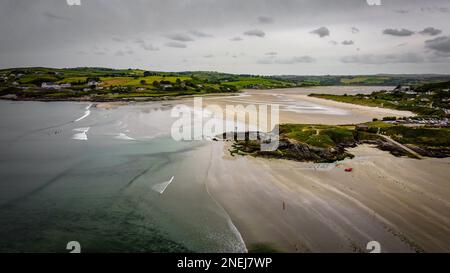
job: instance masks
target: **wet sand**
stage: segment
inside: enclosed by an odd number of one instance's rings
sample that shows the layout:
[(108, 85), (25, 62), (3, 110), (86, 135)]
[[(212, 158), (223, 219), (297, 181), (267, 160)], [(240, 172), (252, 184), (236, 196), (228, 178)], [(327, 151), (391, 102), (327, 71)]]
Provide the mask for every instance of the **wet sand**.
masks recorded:
[[(290, 252), (365, 252), (367, 243), (374, 240), (380, 242), (382, 252), (446, 252), (450, 251), (450, 167), (450, 159), (429, 159), (419, 160), (407, 158), (397, 158), (387, 153), (368, 146), (361, 146), (351, 150), (355, 158), (334, 166), (321, 166), (316, 164), (238, 156), (231, 157), (222, 143), (214, 143), (210, 171), (208, 175), (208, 186), (211, 193), (230, 215), (234, 223), (242, 235), (249, 249), (255, 244), (268, 244), (281, 251)], [(348, 173), (344, 169), (350, 167), (354, 168), (354, 172)]]

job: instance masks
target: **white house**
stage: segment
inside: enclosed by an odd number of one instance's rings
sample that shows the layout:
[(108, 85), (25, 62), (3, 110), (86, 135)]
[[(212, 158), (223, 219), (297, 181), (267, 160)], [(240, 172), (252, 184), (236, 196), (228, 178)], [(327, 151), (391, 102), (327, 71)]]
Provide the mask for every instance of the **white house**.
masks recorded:
[(50, 82), (43, 82), (41, 86), (42, 88), (47, 89), (60, 89), (61, 87), (60, 85)]
[(101, 82), (93, 80), (90, 80), (87, 84), (87, 85), (92, 86), (96, 86), (100, 84)]
[(400, 85), (398, 86), (393, 90), (396, 91), (401, 91), (403, 92), (412, 91), (410, 86), (404, 86)]

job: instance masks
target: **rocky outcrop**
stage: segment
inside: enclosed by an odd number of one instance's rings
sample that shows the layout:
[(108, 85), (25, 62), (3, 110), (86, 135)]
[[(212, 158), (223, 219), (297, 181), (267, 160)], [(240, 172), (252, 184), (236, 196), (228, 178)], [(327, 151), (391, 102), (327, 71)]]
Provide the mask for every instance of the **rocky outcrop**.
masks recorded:
[[(273, 158), (286, 159), (300, 161), (327, 162), (333, 162), (347, 158), (353, 158), (353, 155), (347, 152), (345, 148), (350, 146), (346, 145), (341, 145), (331, 148), (325, 148), (313, 147), (303, 143), (284, 138), (279, 141), (279, 145), (277, 151), (261, 151), (260, 148), (261, 141), (254, 140), (252, 141), (235, 141), (233, 148), (232, 153), (250, 154), (258, 156)], [(356, 145), (353, 142), (351, 146)]]

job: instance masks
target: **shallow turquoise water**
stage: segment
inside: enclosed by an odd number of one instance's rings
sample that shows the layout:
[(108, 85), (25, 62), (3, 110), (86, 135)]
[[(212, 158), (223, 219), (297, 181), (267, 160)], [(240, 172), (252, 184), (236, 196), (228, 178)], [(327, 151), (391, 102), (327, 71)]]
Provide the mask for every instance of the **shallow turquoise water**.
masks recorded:
[[(224, 210), (213, 201), (205, 189), (205, 176), (209, 165), (210, 145), (206, 142), (176, 142), (170, 136), (170, 107), (156, 103), (125, 106), (110, 110), (96, 109), (85, 103), (72, 103), (16, 102), (0, 101), (0, 252), (67, 252), (66, 245), (68, 241), (79, 241), (84, 252), (232, 252), (245, 251), (245, 246)], [(153, 189), (154, 185), (169, 180), (173, 175), (174, 179), (162, 195)]]

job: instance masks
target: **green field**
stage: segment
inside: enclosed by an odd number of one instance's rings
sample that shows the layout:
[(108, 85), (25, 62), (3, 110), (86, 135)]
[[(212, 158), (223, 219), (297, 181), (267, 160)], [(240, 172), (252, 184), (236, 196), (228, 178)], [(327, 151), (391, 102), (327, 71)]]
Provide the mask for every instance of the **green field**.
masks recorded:
[[(444, 80), (450, 81), (450, 76), (440, 75), (371, 75), (349, 76), (266, 76), (239, 74), (232, 74), (203, 71), (170, 72), (148, 71), (136, 69), (116, 69), (89, 67), (58, 69), (37, 67), (35, 68), (16, 68), (0, 70), (0, 97), (28, 100), (116, 100), (139, 98), (139, 99), (177, 96), (184, 95), (199, 95), (215, 93), (234, 93), (244, 89), (267, 89), (318, 86), (349, 85), (375, 85), (390, 86), (400, 84), (418, 85), (423, 83), (431, 85)], [(346, 102), (362, 104), (372, 106), (380, 106), (403, 110), (408, 110), (412, 106), (402, 102), (401, 107), (392, 103), (388, 99), (381, 97), (364, 98), (360, 97), (332, 97), (328, 94), (328, 98)], [(71, 87), (67, 87), (56, 90), (40, 88), (43, 82), (50, 82), (60, 84), (71, 84)], [(99, 86), (88, 86), (89, 80), (95, 80), (99, 82)], [(425, 106), (423, 111), (427, 111)]]
[[(14, 95), (17, 99), (32, 100), (116, 100), (143, 99), (147, 98), (151, 100), (163, 97), (169, 97), (189, 95), (199, 95), (215, 93), (234, 93), (246, 88), (258, 88), (262, 89), (294, 87), (298, 85), (290, 81), (275, 79), (268, 77), (244, 75), (236, 75), (213, 72), (176, 72), (178, 73), (148, 71), (131, 69), (125, 70), (120, 70), (101, 68), (84, 68), (62, 69), (40, 68), (17, 68), (0, 70), (0, 95), (9, 98)], [(70, 87), (51, 89), (42, 88), (42, 83), (71, 84)], [(93, 80), (99, 84), (92, 86), (87, 85)]]
[(231, 154), (247, 155), (303, 161), (326, 162), (333, 162), (354, 157), (345, 149), (364, 143), (372, 144), (381, 149), (388, 151), (396, 156), (408, 156), (413, 158), (417, 157), (400, 147), (388, 142), (382, 136), (387, 136), (403, 144), (408, 146), (424, 156), (437, 157), (446, 157), (450, 156), (450, 128), (439, 128), (409, 127), (400, 125), (396, 125), (381, 121), (364, 123), (368, 126), (365, 130), (353, 125), (339, 125), (335, 126), (325, 125), (291, 124), (280, 124), (280, 144), (277, 150), (268, 152), (260, 150), (260, 141), (254, 140), (236, 140), (231, 151), (230, 149)]
[(281, 126), (280, 131), (281, 134), (286, 137), (315, 147), (326, 148), (335, 147), (338, 143), (349, 142), (354, 141), (353, 130), (355, 126), (338, 126), (316, 125), (287, 124), (286, 124)]
[(379, 76), (381, 77), (373, 76), (355, 76), (357, 77), (341, 78), (341, 83), (348, 85), (362, 84), (363, 85), (383, 85), (383, 84), (391, 79), (391, 77), (385, 77)]
[(234, 86), (239, 89), (248, 88), (263, 88), (267, 89), (278, 88), (295, 87), (295, 84), (289, 82), (285, 82), (278, 80), (268, 79), (256, 77), (240, 77), (235, 81), (227, 82), (227, 84)]

